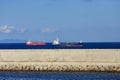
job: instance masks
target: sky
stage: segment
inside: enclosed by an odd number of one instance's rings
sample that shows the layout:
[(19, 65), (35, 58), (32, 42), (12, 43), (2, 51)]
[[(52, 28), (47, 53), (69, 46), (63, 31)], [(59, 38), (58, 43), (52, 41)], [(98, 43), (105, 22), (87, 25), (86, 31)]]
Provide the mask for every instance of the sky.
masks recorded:
[(38, 41), (43, 41), (50, 42), (57, 38), (58, 37), (60, 41), (67, 42), (73, 42), (82, 40), (84, 42), (120, 42), (120, 0), (0, 0), (0, 40), (9, 39), (27, 40)]

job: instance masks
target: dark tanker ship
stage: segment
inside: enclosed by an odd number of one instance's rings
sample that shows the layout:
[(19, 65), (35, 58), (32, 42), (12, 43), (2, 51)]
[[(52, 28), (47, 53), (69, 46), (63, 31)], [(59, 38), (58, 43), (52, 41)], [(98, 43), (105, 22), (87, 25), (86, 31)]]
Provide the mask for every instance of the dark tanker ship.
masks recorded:
[(70, 43), (64, 42), (65, 43), (60, 43), (59, 39), (57, 37), (57, 39), (53, 41), (53, 45), (57, 45), (63, 47), (82, 47), (83, 46), (82, 41), (78, 42), (70, 42), (72, 43), (68, 42)]

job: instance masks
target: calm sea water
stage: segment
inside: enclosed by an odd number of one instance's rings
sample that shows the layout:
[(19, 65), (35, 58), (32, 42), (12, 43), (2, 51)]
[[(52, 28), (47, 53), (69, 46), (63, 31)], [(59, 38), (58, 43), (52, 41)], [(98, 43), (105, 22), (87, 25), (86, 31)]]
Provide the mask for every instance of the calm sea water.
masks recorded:
[(47, 45), (43, 46), (28, 46), (24, 43), (0, 43), (0, 49), (120, 49), (120, 42), (87, 42), (82, 44), (84, 45), (81, 47), (73, 47), (59, 46), (55, 46), (51, 44), (53, 43), (47, 43)]
[(120, 73), (105, 72), (0, 72), (0, 80), (120, 80)]

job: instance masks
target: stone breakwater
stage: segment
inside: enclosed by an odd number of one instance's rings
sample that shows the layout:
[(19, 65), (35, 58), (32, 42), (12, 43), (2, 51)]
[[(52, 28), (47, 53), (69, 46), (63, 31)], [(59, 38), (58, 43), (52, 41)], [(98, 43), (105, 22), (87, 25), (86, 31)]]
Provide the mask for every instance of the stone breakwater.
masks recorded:
[(57, 71), (61, 71), (59, 72), (64, 71), (64, 72), (69, 71), (77, 71), (75, 72), (82, 71), (102, 71), (106, 72), (104, 71), (111, 72), (120, 72), (120, 64), (118, 63), (111, 63), (113, 64), (109, 63), (99, 63), (83, 62), (79, 62), (81, 63), (75, 62), (67, 62), (69, 63), (65, 62), (56, 62), (52, 63), (48, 62), (42, 62), (38, 63), (34, 62), (30, 63), (32, 62), (21, 62), (23, 63), (17, 62), (19, 63), (13, 62), (9, 62), (7, 63), (0, 63), (0, 71), (54, 71), (52, 72)]
[(47, 50), (0, 50), (0, 71), (115, 71), (120, 72), (120, 49), (63, 49), (49, 50), (45, 49)]

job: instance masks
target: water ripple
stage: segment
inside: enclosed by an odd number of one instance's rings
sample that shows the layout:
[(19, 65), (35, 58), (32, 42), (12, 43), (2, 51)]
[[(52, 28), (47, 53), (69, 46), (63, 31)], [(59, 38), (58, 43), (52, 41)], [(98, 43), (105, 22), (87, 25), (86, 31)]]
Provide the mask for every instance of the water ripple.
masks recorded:
[(120, 73), (105, 72), (0, 72), (0, 80), (120, 80)]

